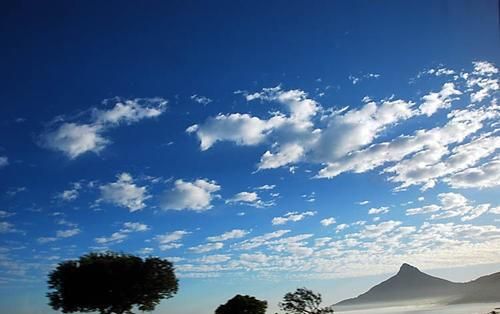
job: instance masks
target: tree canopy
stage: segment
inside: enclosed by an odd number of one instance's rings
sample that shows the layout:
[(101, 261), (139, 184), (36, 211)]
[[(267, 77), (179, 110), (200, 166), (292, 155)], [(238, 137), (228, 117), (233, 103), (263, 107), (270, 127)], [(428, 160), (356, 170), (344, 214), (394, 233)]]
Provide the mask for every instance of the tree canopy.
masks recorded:
[(334, 313), (333, 306), (321, 307), (322, 299), (321, 294), (317, 293), (305, 288), (298, 288), (294, 293), (290, 292), (285, 295), (283, 301), (279, 305), (284, 312), (288, 314), (327, 314)]
[(54, 310), (60, 310), (64, 313), (77, 312), (89, 312), (96, 311), (102, 314), (119, 313), (131, 313), (134, 306), (143, 311), (152, 311), (163, 298), (171, 298), (178, 291), (178, 281), (175, 276), (173, 264), (167, 260), (151, 257), (143, 259), (133, 255), (108, 252), (106, 253), (92, 253), (82, 256), (77, 260), (71, 260), (59, 263), (56, 269), (50, 273), (48, 281), (49, 289), (54, 290), (47, 293), (49, 304)]
[(225, 304), (221, 305), (216, 309), (215, 314), (265, 314), (267, 307), (267, 301), (263, 301), (259, 300), (254, 297), (246, 295), (237, 295), (229, 300)]

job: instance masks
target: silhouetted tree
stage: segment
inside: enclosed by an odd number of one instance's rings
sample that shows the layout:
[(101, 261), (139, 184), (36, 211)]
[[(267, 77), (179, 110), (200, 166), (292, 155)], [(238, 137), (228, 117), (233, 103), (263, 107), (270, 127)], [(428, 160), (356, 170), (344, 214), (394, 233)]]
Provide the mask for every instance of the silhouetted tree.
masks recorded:
[(295, 292), (291, 293), (287, 293), (284, 297), (283, 302), (279, 303), (280, 308), (288, 314), (327, 314), (334, 313), (332, 306), (320, 307), (322, 302), (321, 294), (317, 294), (312, 291), (305, 288), (298, 288)]
[(152, 311), (161, 299), (172, 297), (178, 291), (178, 281), (175, 276), (173, 264), (167, 260), (150, 257), (145, 259), (127, 254), (107, 252), (108, 253), (91, 253), (83, 256), (76, 260), (71, 260), (59, 263), (56, 269), (49, 274), (48, 288), (54, 290), (47, 293), (49, 304), (54, 310), (60, 310), (64, 313), (77, 312), (98, 312), (102, 314), (118, 313), (132, 313), (132, 309), (135, 305), (140, 311)]
[(216, 309), (215, 314), (265, 314), (267, 307), (267, 301), (263, 301), (259, 300), (254, 297), (246, 295), (237, 295)]

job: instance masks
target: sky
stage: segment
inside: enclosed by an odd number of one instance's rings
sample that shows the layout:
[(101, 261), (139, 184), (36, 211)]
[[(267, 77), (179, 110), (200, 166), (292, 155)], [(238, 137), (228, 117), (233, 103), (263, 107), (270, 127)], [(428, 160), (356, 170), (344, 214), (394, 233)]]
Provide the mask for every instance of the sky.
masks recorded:
[(154, 313), (207, 314), (236, 294), (250, 294), (269, 301), (271, 312), (285, 293), (303, 285), (322, 293), (326, 303), (357, 295), (396, 272), (403, 262), (451, 280), (464, 281), (500, 270), (500, 107), (498, 103), (500, 50), (497, 1), (475, 1), (217, 1), (95, 1), (73, 2), (3, 1), (0, 22), (1, 57), (0, 156), (0, 313), (55, 313), (46, 304), (46, 275), (57, 263), (93, 251), (113, 251), (166, 258), (173, 262), (181, 284), (178, 295), (161, 303)]

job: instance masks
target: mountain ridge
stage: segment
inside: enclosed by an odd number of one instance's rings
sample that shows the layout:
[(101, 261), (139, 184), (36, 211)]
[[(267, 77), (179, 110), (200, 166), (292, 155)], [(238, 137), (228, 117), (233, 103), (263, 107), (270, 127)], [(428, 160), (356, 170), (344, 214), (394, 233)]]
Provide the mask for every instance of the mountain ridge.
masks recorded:
[(465, 283), (457, 283), (429, 275), (421, 271), (416, 267), (404, 262), (401, 266), (397, 274), (378, 284), (356, 297), (337, 302), (336, 306), (358, 306), (378, 304), (408, 304), (411, 302), (426, 300), (433, 303), (454, 304), (482, 302), (491, 302), (500, 301), (500, 272), (486, 275)]

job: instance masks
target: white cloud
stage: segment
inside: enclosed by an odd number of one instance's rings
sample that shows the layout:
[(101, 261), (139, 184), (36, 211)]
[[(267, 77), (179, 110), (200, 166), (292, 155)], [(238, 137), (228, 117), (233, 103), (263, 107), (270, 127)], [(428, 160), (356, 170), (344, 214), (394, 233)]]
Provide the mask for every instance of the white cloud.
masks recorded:
[(94, 109), (93, 113), (96, 123), (101, 125), (125, 123), (128, 124), (134, 123), (146, 118), (153, 118), (162, 114), (165, 110), (168, 102), (164, 99), (160, 98), (150, 98), (142, 99), (138, 98), (132, 100), (128, 99), (122, 100), (119, 99), (105, 100), (104, 104), (115, 102), (114, 107), (111, 109), (106, 110)]
[[(500, 243), (500, 229), (492, 225), (477, 225), (448, 223), (444, 224), (434, 224), (426, 222), (420, 226), (404, 225), (398, 221), (387, 221), (378, 224), (364, 225), (360, 222), (352, 223), (361, 230), (333, 237), (314, 238), (312, 234), (300, 234), (283, 238), (288, 231), (282, 230), (261, 235), (234, 245), (233, 248), (253, 251), (241, 253), (238, 258), (230, 259), (229, 255), (222, 254), (205, 256), (189, 260), (185, 259), (177, 268), (181, 272), (189, 272), (195, 278), (210, 277), (212, 273), (218, 275), (253, 271), (256, 278), (283, 278), (283, 272), (288, 280), (327, 279), (345, 277), (355, 277), (393, 272), (404, 261), (425, 268), (456, 267), (466, 265), (474, 265), (499, 261), (497, 248)], [(254, 250), (260, 246), (262, 250)]]
[(231, 259), (232, 258), (228, 255), (222, 254), (214, 254), (216, 255), (212, 255), (204, 256), (198, 259), (199, 262), (209, 264), (213, 264), (225, 262)]
[(84, 153), (89, 152), (100, 153), (111, 141), (104, 137), (104, 133), (111, 128), (117, 126), (121, 123), (131, 124), (146, 118), (150, 118), (157, 117), (165, 111), (167, 101), (160, 98), (152, 98), (150, 99), (144, 99), (124, 100), (116, 99), (103, 101), (105, 105), (112, 101), (116, 103), (113, 108), (106, 110), (94, 109), (90, 123), (63, 122), (53, 129), (42, 134), (39, 141), (40, 145), (49, 149), (62, 152), (72, 159), (77, 157)]
[[(478, 62), (474, 62), (474, 70), (470, 76), (468, 75), (465, 77), (468, 87), (475, 91), (470, 94), (470, 98), (472, 103), (477, 103), (482, 101), (496, 92), (500, 89), (499, 79), (492, 76), (496, 75), (499, 71), (493, 64), (483, 61)], [(474, 90), (475, 87), (480, 88)]]
[(308, 216), (313, 216), (317, 213), (314, 211), (307, 211), (302, 213), (296, 212), (289, 212), (284, 215), (284, 216), (280, 217), (276, 217), (272, 219), (272, 224), (275, 225), (280, 225), (285, 224), (289, 222), (296, 222), (302, 220)]
[(428, 205), (420, 207), (415, 208), (411, 208), (406, 211), (406, 215), (413, 215), (420, 214), (433, 213), (438, 211), (442, 209), (441, 208), (439, 205), (431, 204), (433, 205)]
[(324, 226), (328, 226), (336, 223), (336, 219), (333, 217), (329, 217), (331, 218), (326, 218), (321, 220), (320, 223), (320, 224)]
[(59, 239), (55, 237), (39, 237), (38, 239), (37, 237), (37, 242), (41, 244), (44, 244), (56, 241)]
[(260, 186), (255, 189), (260, 190), (271, 190), (275, 188), (277, 186), (275, 185), (270, 185), (266, 184), (261, 186)]
[(200, 147), (202, 151), (206, 150), (219, 141), (230, 141), (234, 142), (238, 145), (242, 145), (246, 146), (259, 144), (264, 140), (267, 133), (271, 129), (271, 124), (267, 121), (262, 120), (256, 117), (253, 117), (247, 114), (242, 114), (236, 113), (234, 114), (224, 115), (220, 114), (214, 118), (210, 118), (202, 125), (193, 125), (185, 130), (189, 133), (195, 133), (200, 141)]
[(481, 165), (477, 167), (469, 168), (460, 172), (454, 174), (444, 180), (449, 183), (451, 187), (456, 188), (488, 188), (500, 185), (500, 159), (495, 159)]
[(244, 250), (248, 250), (256, 248), (266, 244), (267, 243), (271, 240), (279, 238), (286, 234), (290, 232), (290, 230), (278, 230), (276, 231), (251, 238), (252, 239), (245, 240), (235, 245), (236, 248)]
[(222, 188), (214, 181), (210, 181), (206, 179), (198, 179), (193, 182), (186, 182), (180, 179), (175, 181), (174, 186), (172, 189), (165, 191), (161, 205), (162, 209), (185, 210), (183, 209), (201, 211), (207, 210), (213, 207), (211, 203), (214, 198), (219, 196), (213, 194)]
[(61, 230), (57, 231), (56, 233), (56, 237), (61, 238), (66, 238), (74, 236), (80, 233), (80, 229), (78, 228), (71, 228), (73, 229)]
[(450, 193), (442, 193), (438, 194), (440, 205), (434, 204), (421, 207), (413, 208), (407, 210), (405, 214), (409, 215), (424, 214), (432, 213), (430, 219), (442, 219), (456, 217), (461, 217), (462, 222), (474, 219), (485, 213), (490, 209), (491, 205), (487, 204), (472, 205), (470, 201), (461, 194), (448, 192)]
[(348, 78), (352, 83), (354, 85), (355, 85), (363, 80), (368, 79), (375, 79), (380, 77), (380, 74), (372, 73), (368, 73), (360, 76), (349, 75)]
[(17, 187), (8, 189), (6, 193), (9, 197), (13, 197), (22, 192), (26, 192), (27, 190), (27, 188), (22, 186), (23, 187)]
[(118, 178), (116, 182), (111, 183), (100, 186), (101, 196), (100, 201), (111, 203), (119, 206), (128, 208), (130, 212), (132, 212), (143, 209), (146, 206), (144, 202), (151, 197), (148, 193), (146, 187), (141, 187), (134, 184), (132, 176), (127, 173), (123, 173), (118, 176)]
[(270, 101), (275, 101), (285, 106), (291, 117), (291, 119), (296, 120), (307, 121), (320, 110), (320, 105), (315, 101), (309, 98), (307, 93), (301, 90), (288, 90), (286, 91), (282, 90), (281, 86), (270, 88), (264, 88), (261, 92), (257, 92), (252, 94), (247, 94), (246, 97), (247, 101), (259, 100)]
[(430, 69), (426, 72), (425, 73), (437, 76), (450, 75), (452, 75), (456, 73), (455, 71), (444, 67), (440, 67), (442, 68)]
[(7, 218), (12, 216), (16, 214), (14, 213), (3, 210), (0, 210), (0, 218)]
[(69, 158), (73, 159), (86, 152), (90, 152), (99, 153), (111, 142), (102, 135), (104, 129), (101, 125), (96, 125), (69, 123), (64, 123), (53, 131), (47, 133), (42, 136), (41, 143), (44, 146), (52, 150), (60, 151), (66, 154)]
[(314, 246), (317, 247), (322, 247), (328, 244), (332, 239), (331, 237), (322, 237), (320, 238), (316, 238), (314, 241)]
[(229, 231), (217, 236), (212, 236), (207, 238), (207, 241), (214, 242), (218, 242), (241, 238), (246, 236), (246, 235), (250, 232), (245, 230), (239, 229), (234, 229), (230, 231)]
[(154, 252), (154, 248), (148, 247), (146, 247), (141, 249), (136, 253), (143, 255), (148, 255)]
[(191, 96), (190, 99), (197, 103), (204, 105), (206, 105), (212, 102), (212, 99), (208, 98), (208, 97), (195, 94)]
[(484, 61), (475, 61), (477, 62), (473, 62), (474, 66), (474, 72), (472, 73), (476, 74), (490, 76), (499, 72), (497, 68), (492, 64), (488, 62)]
[(448, 82), (443, 85), (441, 91), (436, 93), (432, 92), (422, 97), (423, 102), (419, 107), (421, 113), (430, 116), (442, 108), (449, 108), (454, 99), (449, 96), (459, 95), (463, 94), (459, 90), (455, 89), (454, 83)]
[(370, 208), (368, 212), (368, 214), (373, 215), (380, 214), (384, 214), (389, 212), (389, 208), (384, 206), (385, 207), (374, 208)]
[[(494, 65), (486, 63), (474, 63), (475, 69), (471, 74), (463, 72), (453, 77), (454, 81), (443, 84), (439, 92), (425, 93), (418, 108), (412, 101), (392, 97), (377, 102), (368, 97), (363, 98), (363, 104), (360, 108), (325, 109), (302, 90), (283, 90), (280, 86), (263, 89), (255, 93), (240, 92), (249, 101), (259, 100), (281, 105), (281, 111), (271, 111), (267, 118), (252, 116), (244, 113), (224, 114), (207, 119), (204, 123), (188, 128), (189, 132), (196, 133), (201, 142), (201, 149), (206, 150), (218, 141), (232, 141), (239, 145), (266, 145), (266, 149), (257, 165), (259, 170), (286, 167), (297, 169), (297, 163), (304, 162), (323, 165), (316, 178), (333, 178), (345, 172), (363, 173), (383, 166), (382, 173), (388, 175), (388, 180), (398, 185), (395, 190), (403, 190), (418, 184), (422, 190), (429, 189), (454, 174), (477, 165), (484, 158), (494, 153), (493, 134), (481, 134), (473, 138), (472, 136), (500, 116), (500, 109), (495, 101), (480, 107), (476, 104), (449, 112), (444, 125), (428, 129), (417, 130), (409, 135), (394, 136), (388, 129), (413, 117), (430, 116), (440, 109), (448, 109), (457, 96), (464, 94), (471, 96), (487, 89), (487, 95), (491, 96), (498, 83), (494, 75), (499, 72)], [(453, 70), (441, 67), (426, 73), (439, 76), (455, 74)], [(375, 141), (382, 136), (386, 138), (383, 143)], [(465, 148), (471, 138), (474, 143)], [(482, 80), (489, 80), (488, 88)], [(464, 82), (466, 88), (459, 91)]]
[(167, 250), (180, 247), (183, 245), (179, 241), (183, 239), (183, 237), (191, 233), (183, 230), (178, 230), (173, 232), (172, 232), (161, 235), (156, 235), (155, 239), (159, 244), (160, 251), (161, 250)]
[(317, 102), (307, 97), (305, 92), (298, 90), (282, 90), (280, 86), (273, 88), (266, 88), (259, 92), (252, 94), (246, 94), (247, 101), (259, 100), (280, 103), (288, 113), (274, 112), (268, 120), (244, 114), (237, 113), (225, 115), (221, 114), (206, 120), (202, 125), (193, 125), (187, 129), (187, 133), (195, 133), (201, 142), (200, 146), (202, 150), (208, 149), (218, 141), (229, 141), (234, 142), (238, 145), (254, 145), (262, 143), (273, 138), (279, 139), (277, 143), (261, 157), (259, 168), (264, 169), (279, 167), (292, 162), (297, 162), (305, 149), (302, 145), (318, 136), (316, 132), (311, 129), (313, 125), (311, 120), (321, 108)]
[(337, 225), (336, 230), (337, 233), (344, 230), (348, 228), (349, 226), (350, 225), (344, 223), (342, 224)]
[(149, 226), (148, 225), (136, 222), (125, 222), (123, 225), (123, 230), (122, 228), (121, 232), (141, 232), (150, 230)]
[(370, 203), (370, 201), (366, 200), (362, 201), (356, 203), (359, 205), (366, 205)]
[[(410, 136), (401, 136), (389, 142), (378, 143), (359, 151), (354, 152), (322, 169), (319, 173), (318, 177), (334, 177), (344, 172), (351, 171), (358, 173), (369, 171), (390, 162), (397, 163), (384, 169), (383, 173), (395, 173), (389, 180), (397, 183), (401, 183), (399, 189), (403, 189), (412, 185), (421, 184), (428, 188), (433, 186), (438, 178), (447, 175), (452, 171), (457, 171), (466, 164), (456, 162), (448, 164), (439, 161), (449, 155), (448, 145), (459, 143), (483, 127), (483, 122), (498, 116), (496, 107), (468, 110), (457, 110), (452, 112), (447, 116), (451, 119), (442, 127), (438, 127), (428, 130), (419, 130)], [(474, 148), (475, 153), (470, 155), (475, 157), (461, 160), (468, 160), (468, 164), (472, 164), (492, 150)], [(460, 153), (461, 148), (455, 148), (453, 152), (457, 161), (459, 156), (464, 154)]]
[(239, 202), (253, 203), (259, 201), (259, 196), (254, 192), (239, 192), (230, 199), (229, 198), (226, 202), (228, 203)]
[(0, 168), (4, 167), (8, 165), (9, 165), (8, 157), (4, 156), (0, 156)]
[(227, 205), (228, 204), (241, 204), (260, 208), (274, 205), (273, 201), (268, 202), (264, 202), (259, 196), (256, 192), (249, 192), (243, 191), (245, 192), (240, 192), (236, 194), (231, 198), (226, 200)]
[(79, 191), (82, 187), (80, 183), (77, 182), (72, 184), (72, 188), (67, 190), (65, 190), (57, 195), (56, 197), (60, 199), (60, 200), (67, 201), (67, 202), (72, 201), (78, 198), (79, 194)]
[(6, 222), (0, 222), (0, 233), (6, 233), (15, 232), (17, 231), (12, 223)]
[(149, 227), (145, 224), (134, 222), (125, 222), (122, 228), (117, 232), (112, 233), (111, 237), (99, 237), (94, 239), (98, 244), (105, 245), (109, 245), (123, 242), (124, 240), (128, 238), (129, 234), (135, 232), (141, 232), (148, 231)]
[(361, 109), (353, 109), (341, 114), (336, 114), (331, 117), (327, 127), (323, 131), (319, 140), (315, 143), (314, 152), (314, 159), (324, 162), (329, 162), (333, 160), (337, 160), (351, 152), (371, 143), (385, 128), (399, 121), (412, 117), (415, 113), (412, 109), (414, 103), (401, 100), (383, 101), (380, 105), (372, 101), (366, 104)]
[(262, 156), (258, 166), (259, 169), (269, 169), (278, 168), (288, 164), (297, 162), (303, 157), (305, 152), (303, 147), (296, 143), (290, 143), (282, 146), (277, 152), (273, 153), (270, 151), (266, 151)]
[(95, 241), (99, 244), (103, 245), (107, 245), (119, 243), (124, 242), (122, 241), (128, 237), (128, 235), (120, 232), (115, 232), (109, 237), (99, 237), (95, 238)]
[(209, 242), (211, 243), (201, 244), (199, 245), (194, 247), (190, 247), (189, 250), (195, 253), (204, 253), (216, 250), (223, 248), (224, 244), (221, 242)]
[(360, 236), (366, 238), (376, 238), (382, 236), (382, 235), (394, 230), (394, 229), (402, 224), (402, 223), (403, 222), (390, 220), (391, 221), (385, 221), (380, 223), (376, 225), (366, 225), (362, 231), (360, 232)]
[(266, 255), (262, 253), (258, 252), (253, 254), (244, 253), (240, 255), (240, 260), (245, 262), (256, 263), (266, 263), (269, 259), (270, 258)]

